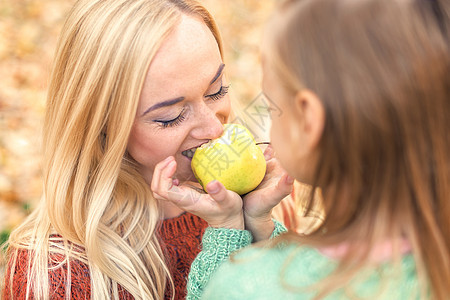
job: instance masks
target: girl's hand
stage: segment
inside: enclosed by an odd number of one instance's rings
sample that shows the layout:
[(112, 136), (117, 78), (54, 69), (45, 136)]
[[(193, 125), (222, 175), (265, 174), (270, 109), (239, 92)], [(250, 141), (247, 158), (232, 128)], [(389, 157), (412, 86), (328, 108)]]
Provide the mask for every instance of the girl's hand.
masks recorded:
[(198, 216), (208, 222), (210, 226), (219, 228), (220, 227), (227, 228), (244, 229), (244, 222), (242, 205), (242, 200), (240, 196), (234, 192), (227, 190), (219, 181), (212, 181), (206, 186), (207, 194), (198, 191), (186, 185), (180, 184), (177, 180), (173, 180), (172, 177), (175, 173), (176, 169), (176, 161), (172, 156), (159, 163), (155, 168), (151, 184), (151, 189), (156, 199), (162, 201), (170, 201), (182, 209)]
[(291, 193), (293, 188), (294, 179), (284, 171), (277, 160), (273, 156), (273, 149), (269, 144), (264, 153), (267, 164), (266, 174), (263, 180), (257, 188), (243, 197), (244, 205), (244, 212), (245, 228), (251, 231), (253, 235), (254, 241), (268, 239), (274, 230), (274, 226), (271, 215), (273, 207), (280, 203), (280, 201)]

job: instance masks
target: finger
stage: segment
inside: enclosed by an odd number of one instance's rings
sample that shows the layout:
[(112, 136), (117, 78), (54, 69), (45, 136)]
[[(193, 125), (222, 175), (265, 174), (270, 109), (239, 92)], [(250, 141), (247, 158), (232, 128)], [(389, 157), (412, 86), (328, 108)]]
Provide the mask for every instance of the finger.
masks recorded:
[(266, 160), (267, 161), (268, 161), (273, 158), (274, 154), (274, 152), (273, 147), (269, 144), (265, 150), (264, 152), (264, 156)]
[(155, 177), (154, 178), (154, 182), (152, 179), (152, 190), (153, 192), (166, 200), (167, 200), (167, 194), (174, 184), (174, 179), (173, 181), (172, 177), (175, 173), (177, 165), (176, 161), (172, 158), (165, 167), (161, 168), (155, 175), (160, 175)]
[(281, 193), (279, 194), (286, 196), (292, 192), (293, 188), (294, 178), (288, 174), (286, 172), (280, 179), (278, 182), (277, 186), (277, 190)]
[[(266, 174), (269, 174), (275, 171), (276, 173), (278, 167), (279, 169), (279, 164), (277, 160), (277, 159), (273, 158), (273, 157), (267, 160), (266, 161)], [(277, 174), (275, 175), (280, 176), (280, 174)]]
[(228, 195), (228, 191), (227, 190), (223, 185), (223, 184), (216, 180), (213, 180), (206, 185), (206, 190), (211, 197), (218, 203), (222, 202), (226, 199)]
[(196, 204), (201, 200), (202, 196), (207, 194), (201, 194), (195, 190), (189, 187), (182, 185), (178, 186), (173, 184), (169, 190), (168, 189), (167, 195), (167, 199), (171, 201), (182, 209), (190, 211), (194, 207), (195, 209)]
[(171, 156), (167, 157), (167, 158), (156, 165), (153, 173), (151, 185), (151, 190), (154, 191), (156, 190), (159, 185), (160, 178), (162, 169), (166, 167), (174, 158)]
[(174, 179), (173, 181), (172, 177), (175, 173), (176, 172), (177, 164), (175, 160), (173, 160), (162, 170), (160, 180), (160, 187), (165, 191), (169, 191), (167, 190), (171, 189), (174, 184)]
[(168, 199), (182, 209), (200, 217), (208, 222), (209, 225), (213, 227), (222, 227), (243, 229), (243, 221), (242, 200), (238, 203), (237, 201), (240, 196), (231, 191), (227, 191), (225, 187), (220, 183), (216, 181), (208, 184), (206, 190), (212, 194), (201, 193), (183, 184), (179, 186), (172, 186), (168, 193)]
[(278, 204), (278, 203), (292, 192), (293, 188), (293, 181), (294, 179), (286, 173), (284, 175), (280, 177), (276, 184), (275, 184), (269, 189), (264, 193), (263, 197), (269, 201), (266, 203), (269, 203), (274, 206)]

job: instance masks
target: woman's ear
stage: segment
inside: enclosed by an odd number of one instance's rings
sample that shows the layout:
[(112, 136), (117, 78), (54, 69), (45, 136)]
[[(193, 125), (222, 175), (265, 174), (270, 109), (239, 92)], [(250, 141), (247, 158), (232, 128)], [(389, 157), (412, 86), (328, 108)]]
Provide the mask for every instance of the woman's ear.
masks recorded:
[(316, 148), (322, 136), (325, 123), (325, 111), (322, 103), (318, 96), (313, 91), (306, 89), (298, 91), (295, 97), (295, 114), (299, 115), (299, 120), (301, 120), (299, 128), (302, 132), (304, 138), (305, 145), (310, 152)]

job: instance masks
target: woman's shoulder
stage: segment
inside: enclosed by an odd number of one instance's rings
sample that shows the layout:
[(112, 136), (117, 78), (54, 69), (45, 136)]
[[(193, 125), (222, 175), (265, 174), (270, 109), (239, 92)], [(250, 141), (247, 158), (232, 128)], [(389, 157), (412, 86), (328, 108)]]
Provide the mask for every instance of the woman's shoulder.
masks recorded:
[[(70, 289), (72, 299), (89, 299), (91, 290), (90, 283), (90, 276), (88, 264), (76, 259), (67, 259), (65, 255), (58, 253), (50, 253), (48, 256), (48, 267), (49, 289), (51, 294), (51, 298), (55, 297), (63, 299), (66, 293)], [(33, 258), (34, 252), (26, 249), (16, 249), (11, 251), (6, 272), (5, 280), (5, 284), (3, 292), (3, 299), (12, 299), (11, 292), (14, 296), (14, 299), (26, 299), (27, 286), (31, 287), (30, 293), (33, 293), (33, 284), (28, 284), (30, 270), (33, 266)], [(66, 285), (70, 275), (70, 286)]]
[[(48, 273), (50, 278), (55, 277), (55, 279), (60, 276), (64, 277), (63, 273), (67, 273), (69, 267), (72, 276), (80, 276), (87, 279), (89, 282), (89, 268), (86, 263), (76, 259), (67, 259), (65, 255), (58, 253), (49, 253), (48, 258)], [(29, 271), (33, 266), (33, 261), (34, 251), (25, 249), (14, 249), (9, 257), (8, 270), (13, 268), (15, 279), (23, 277), (27, 279)]]

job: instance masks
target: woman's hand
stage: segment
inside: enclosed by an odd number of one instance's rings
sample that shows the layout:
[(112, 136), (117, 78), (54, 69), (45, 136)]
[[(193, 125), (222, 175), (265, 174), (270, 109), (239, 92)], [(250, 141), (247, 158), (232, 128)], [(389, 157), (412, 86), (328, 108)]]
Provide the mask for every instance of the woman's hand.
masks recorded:
[(151, 184), (151, 189), (156, 199), (162, 201), (170, 201), (182, 209), (198, 216), (208, 222), (211, 227), (220, 227), (227, 228), (244, 229), (244, 220), (243, 216), (242, 199), (238, 194), (228, 190), (218, 181), (212, 181), (206, 186), (207, 194), (198, 191), (184, 184), (180, 185), (178, 181), (172, 179), (177, 167), (175, 159), (171, 156), (156, 165)]
[(290, 177), (282, 168), (277, 160), (273, 156), (273, 149), (269, 144), (264, 153), (267, 164), (266, 174), (263, 180), (256, 189), (243, 197), (244, 205), (244, 211), (245, 229), (251, 231), (253, 235), (254, 241), (268, 239), (274, 230), (274, 226), (271, 215), (273, 206), (274, 207), (281, 202), (280, 201), (291, 193), (293, 188), (294, 178)]

